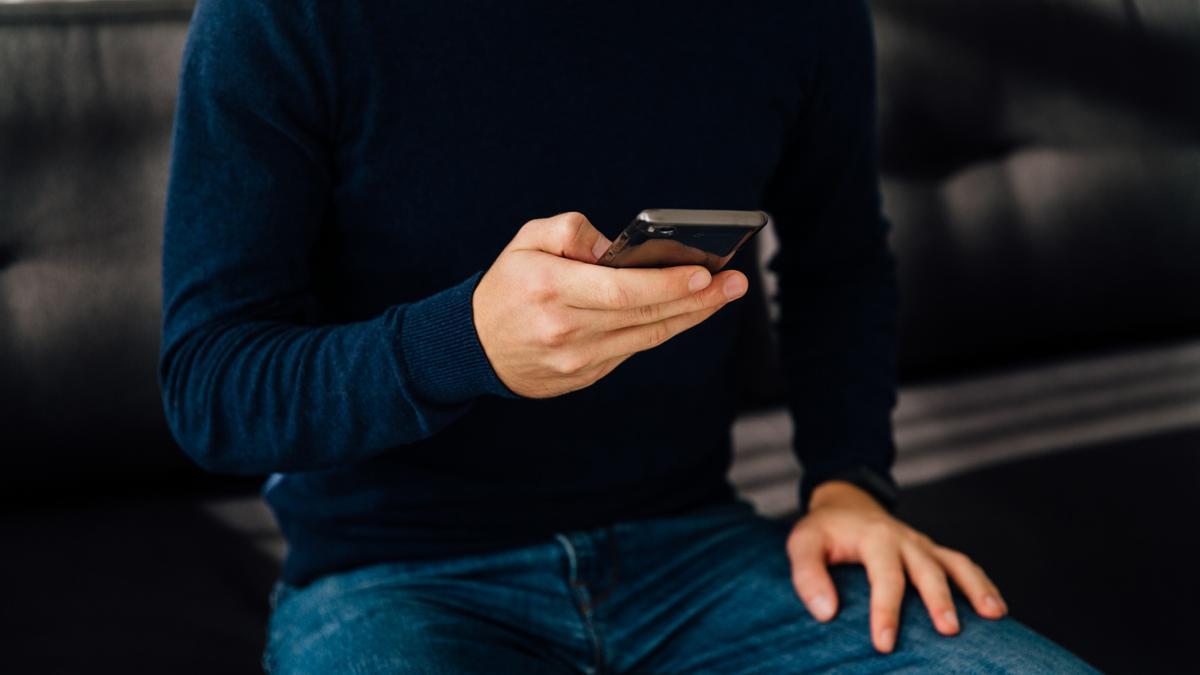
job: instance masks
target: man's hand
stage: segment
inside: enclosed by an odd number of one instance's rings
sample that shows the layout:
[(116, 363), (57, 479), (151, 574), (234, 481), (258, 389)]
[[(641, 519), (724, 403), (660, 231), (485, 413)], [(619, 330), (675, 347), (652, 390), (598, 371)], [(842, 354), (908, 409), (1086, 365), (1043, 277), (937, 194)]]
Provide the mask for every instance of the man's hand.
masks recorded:
[(878, 651), (886, 653), (893, 649), (898, 629), (900, 606), (905, 587), (905, 571), (912, 581), (927, 608), (936, 629), (944, 635), (954, 635), (960, 629), (946, 575), (961, 588), (977, 613), (986, 618), (997, 619), (1007, 614), (1007, 606), (997, 589), (980, 567), (960, 552), (935, 544), (930, 538), (891, 516), (870, 494), (847, 482), (834, 480), (822, 484), (814, 490), (808, 512), (793, 528), (787, 543), (795, 589), (811, 614), (821, 622), (829, 621), (837, 611), (837, 595), (826, 565), (853, 562), (864, 564), (871, 585), (870, 620), (873, 643)]
[(659, 269), (614, 269), (593, 264), (611, 243), (580, 213), (566, 213), (525, 224), (481, 279), (473, 295), (474, 322), (484, 351), (501, 381), (517, 395), (539, 398), (552, 397), (589, 386), (606, 375), (632, 354), (661, 345), (665, 341), (705, 320), (730, 301), (743, 296), (749, 283), (741, 271), (722, 271), (714, 277), (702, 266), (681, 266)]

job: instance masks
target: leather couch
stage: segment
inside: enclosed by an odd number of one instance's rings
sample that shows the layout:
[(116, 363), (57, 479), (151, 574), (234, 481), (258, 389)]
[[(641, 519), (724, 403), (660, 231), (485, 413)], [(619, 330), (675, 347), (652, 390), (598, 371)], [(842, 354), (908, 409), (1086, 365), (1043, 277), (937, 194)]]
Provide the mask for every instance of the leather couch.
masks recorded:
[[(1105, 669), (1165, 673), (1188, 667), (1200, 587), (1191, 568), (1197, 545), (1186, 533), (1200, 506), (1200, 91), (1200, 8), (1190, 0), (956, 0), (876, 0), (885, 206), (893, 222), (902, 283), (901, 402), (896, 414), (903, 518), (981, 561), (1006, 593), (1015, 615)], [(190, 0), (87, 0), (0, 3), (0, 533), (0, 576), (8, 585), (0, 609), (6, 664), (15, 672), (131, 671), (256, 672), (268, 594), (284, 545), (256, 494), (257, 482), (202, 476), (175, 447), (163, 421), (156, 384), (161, 221), (177, 69), (190, 11)], [(747, 389), (748, 410), (738, 422), (734, 482), (768, 514), (793, 511), (797, 471), (787, 452), (788, 424), (775, 402), (768, 363)]]

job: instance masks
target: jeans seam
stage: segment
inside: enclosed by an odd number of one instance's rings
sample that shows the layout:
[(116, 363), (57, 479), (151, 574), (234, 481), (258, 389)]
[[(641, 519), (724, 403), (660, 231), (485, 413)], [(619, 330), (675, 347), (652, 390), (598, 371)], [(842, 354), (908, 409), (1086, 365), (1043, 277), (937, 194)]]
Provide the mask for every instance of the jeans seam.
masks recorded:
[(620, 581), (620, 559), (615, 531), (611, 527), (606, 529), (606, 551), (608, 558), (607, 573), (604, 586), (599, 592), (592, 595), (592, 606), (596, 607), (613, 593), (615, 588)]
[(579, 577), (578, 554), (576, 548), (569, 538), (562, 534), (556, 534), (555, 538), (564, 549), (566, 553), (568, 565), (568, 586), (576, 603), (576, 607), (593, 652), (594, 667), (589, 669), (589, 673), (602, 673), (606, 672), (603, 641), (597, 625), (593, 619), (593, 601), (586, 584)]

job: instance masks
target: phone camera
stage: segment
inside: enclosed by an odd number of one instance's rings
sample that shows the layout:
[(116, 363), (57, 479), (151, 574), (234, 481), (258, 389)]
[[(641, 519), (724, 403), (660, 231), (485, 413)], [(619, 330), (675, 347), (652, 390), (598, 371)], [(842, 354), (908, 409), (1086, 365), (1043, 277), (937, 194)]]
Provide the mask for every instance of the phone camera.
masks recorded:
[(675, 227), (652, 226), (647, 227), (647, 232), (659, 235), (659, 236), (668, 237), (675, 235)]

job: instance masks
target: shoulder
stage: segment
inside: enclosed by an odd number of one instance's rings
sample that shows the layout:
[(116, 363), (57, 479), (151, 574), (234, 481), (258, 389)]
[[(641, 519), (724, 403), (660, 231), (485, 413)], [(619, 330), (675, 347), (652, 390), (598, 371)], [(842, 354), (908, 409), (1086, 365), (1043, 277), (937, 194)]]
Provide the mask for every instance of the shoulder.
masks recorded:
[(274, 119), (276, 124), (302, 122), (302, 126), (314, 131), (330, 128), (336, 90), (333, 45), (332, 3), (325, 0), (198, 0), (189, 29), (180, 76), (180, 107), (185, 110), (206, 110), (220, 115), (219, 119)]
[(191, 23), (192, 36), (217, 39), (223, 36), (232, 39), (247, 39), (252, 40), (275, 37), (287, 37), (294, 38), (306, 35), (310, 37), (329, 30), (336, 3), (325, 0), (197, 0)]
[(190, 25), (184, 60), (184, 70), (202, 64), (219, 65), (226, 76), (243, 68), (252, 80), (257, 73), (259, 85), (268, 84), (260, 78), (274, 70), (305, 70), (311, 76), (325, 77), (334, 27), (333, 3), (317, 0), (198, 0)]

